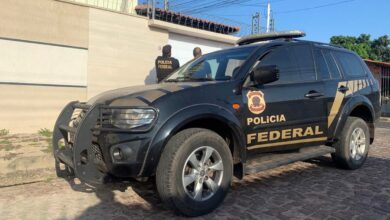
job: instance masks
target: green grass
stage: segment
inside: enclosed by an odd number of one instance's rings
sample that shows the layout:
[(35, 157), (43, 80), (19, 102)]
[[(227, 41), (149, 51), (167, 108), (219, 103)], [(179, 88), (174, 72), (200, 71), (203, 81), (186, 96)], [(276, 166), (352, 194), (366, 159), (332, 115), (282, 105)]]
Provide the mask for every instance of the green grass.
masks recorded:
[(43, 128), (38, 131), (38, 134), (47, 138), (48, 138), (47, 141), (47, 149), (43, 150), (43, 152), (48, 153), (52, 153), (53, 151), (52, 139), (51, 139), (53, 134), (54, 133), (50, 130), (46, 128)]
[(4, 149), (6, 151), (10, 151), (14, 149), (13, 145), (6, 145)]
[(38, 133), (39, 135), (50, 138), (52, 137), (53, 133), (50, 129), (44, 128), (43, 128), (39, 130)]
[(34, 142), (29, 145), (35, 147), (40, 147), (41, 145), (41, 143), (35, 142)]
[(10, 141), (8, 140), (2, 140), (0, 141), (1, 149), (2, 149), (6, 151), (12, 151), (10, 150), (14, 149), (14, 147)]
[(8, 140), (1, 140), (0, 143), (0, 145), (8, 145), (13, 144)]
[(9, 134), (9, 130), (5, 129), (0, 129), (0, 137), (3, 136), (5, 136)]
[(20, 153), (10, 153), (8, 154), (1, 158), (5, 160), (10, 160), (15, 158), (16, 156), (22, 154)]

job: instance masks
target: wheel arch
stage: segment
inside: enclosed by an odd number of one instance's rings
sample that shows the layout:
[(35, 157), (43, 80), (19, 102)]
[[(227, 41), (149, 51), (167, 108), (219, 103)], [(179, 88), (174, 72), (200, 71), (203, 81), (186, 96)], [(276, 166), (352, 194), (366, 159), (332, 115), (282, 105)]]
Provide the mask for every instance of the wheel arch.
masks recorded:
[(164, 123), (159, 129), (150, 144), (144, 160), (143, 167), (140, 172), (139, 176), (149, 176), (154, 175), (163, 150), (169, 139), (182, 130), (189, 128), (205, 128), (214, 131), (226, 140), (232, 153), (234, 162), (240, 162), (245, 161), (246, 157), (245, 138), (241, 127), (240, 122), (234, 114), (228, 110), (212, 104), (202, 105), (190, 106), (175, 113), (168, 119)]
[(369, 128), (370, 134), (370, 143), (372, 144), (374, 140), (375, 130), (375, 123), (374, 125), (375, 117), (375, 113), (374, 108), (371, 103), (368, 99), (367, 97), (359, 95), (359, 96), (352, 97), (344, 106), (343, 110), (338, 121), (334, 134), (337, 136), (344, 128), (346, 121), (348, 117), (357, 117), (363, 119), (367, 124)]

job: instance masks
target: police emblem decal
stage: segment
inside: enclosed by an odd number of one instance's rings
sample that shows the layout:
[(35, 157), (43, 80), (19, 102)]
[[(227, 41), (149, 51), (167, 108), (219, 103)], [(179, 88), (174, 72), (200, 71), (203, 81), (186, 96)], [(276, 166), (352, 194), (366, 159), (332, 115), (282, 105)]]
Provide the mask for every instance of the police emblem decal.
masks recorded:
[(247, 95), (248, 101), (248, 110), (254, 114), (260, 114), (265, 111), (266, 105), (264, 94), (260, 91), (249, 91)]

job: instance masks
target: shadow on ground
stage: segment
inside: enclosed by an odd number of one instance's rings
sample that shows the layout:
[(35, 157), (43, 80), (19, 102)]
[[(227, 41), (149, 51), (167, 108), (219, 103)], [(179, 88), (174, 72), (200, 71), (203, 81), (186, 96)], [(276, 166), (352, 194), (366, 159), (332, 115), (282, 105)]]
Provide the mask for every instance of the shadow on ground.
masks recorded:
[[(325, 219), (390, 219), (390, 213), (390, 165), (390, 160), (386, 158), (369, 157), (364, 168), (354, 171), (336, 169), (329, 157), (321, 157), (321, 158), (305, 162), (301, 162), (246, 177), (241, 181), (235, 180), (225, 202), (214, 212), (198, 219), (213, 219), (217, 218), (236, 219), (284, 219), (288, 218)], [(101, 188), (92, 188), (82, 184), (76, 184), (70, 181), (70, 185), (74, 190), (86, 193), (94, 193), (100, 199), (100, 203), (85, 210), (77, 219), (94, 219), (98, 218), (107, 219), (111, 218), (120, 219), (163, 219), (180, 218), (164, 208), (155, 191), (155, 187), (152, 181), (146, 183), (132, 182), (121, 184), (111, 184)], [(142, 198), (144, 202), (132, 203), (130, 198), (121, 198), (127, 194), (116, 196), (116, 192), (130, 190), (134, 191), (136, 195)]]

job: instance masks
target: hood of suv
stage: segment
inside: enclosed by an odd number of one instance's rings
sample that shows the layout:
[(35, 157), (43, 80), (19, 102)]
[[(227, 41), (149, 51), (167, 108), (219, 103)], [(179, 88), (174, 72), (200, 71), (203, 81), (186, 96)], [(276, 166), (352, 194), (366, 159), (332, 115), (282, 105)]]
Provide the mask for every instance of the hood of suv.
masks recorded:
[(213, 84), (217, 82), (195, 82), (191, 83), (187, 82), (185, 83), (166, 83), (160, 84), (128, 87), (104, 92), (90, 99), (87, 103), (91, 105), (100, 104), (119, 107), (124, 106), (147, 106), (166, 95), (179, 91), (190, 88), (197, 87), (209, 84)]

